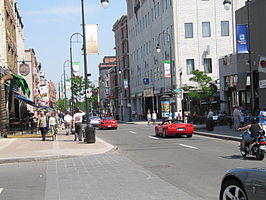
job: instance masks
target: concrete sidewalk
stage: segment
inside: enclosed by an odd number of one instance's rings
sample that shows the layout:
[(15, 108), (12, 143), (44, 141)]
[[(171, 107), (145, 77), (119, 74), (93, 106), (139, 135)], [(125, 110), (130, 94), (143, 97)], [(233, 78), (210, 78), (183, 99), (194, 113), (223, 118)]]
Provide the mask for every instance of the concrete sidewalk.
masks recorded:
[(99, 154), (107, 152), (115, 148), (115, 147), (109, 144), (98, 138), (96, 138), (96, 143), (89, 144), (82, 142), (74, 142), (74, 135), (66, 136), (63, 131), (60, 130), (56, 141), (52, 141), (52, 137), (47, 137), (46, 141), (41, 141), (41, 138), (8, 138), (0, 140), (0, 164), (2, 163), (23, 162), (56, 159), (74, 157), (78, 156), (91, 155)]

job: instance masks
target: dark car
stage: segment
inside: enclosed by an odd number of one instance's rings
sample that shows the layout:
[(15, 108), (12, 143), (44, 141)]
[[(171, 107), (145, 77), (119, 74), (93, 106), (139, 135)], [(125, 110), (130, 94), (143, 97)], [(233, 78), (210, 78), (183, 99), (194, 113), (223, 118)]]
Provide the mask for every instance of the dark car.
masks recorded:
[(236, 168), (227, 172), (224, 177), (222, 181), (220, 193), (220, 200), (233, 200), (237, 199), (244, 200), (265, 200), (266, 198), (266, 168)]

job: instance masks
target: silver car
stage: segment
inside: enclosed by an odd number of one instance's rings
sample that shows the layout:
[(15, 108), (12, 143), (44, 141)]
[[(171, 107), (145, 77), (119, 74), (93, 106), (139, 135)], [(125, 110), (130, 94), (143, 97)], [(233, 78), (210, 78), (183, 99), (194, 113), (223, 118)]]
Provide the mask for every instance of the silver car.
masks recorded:
[(94, 126), (97, 126), (98, 127), (100, 123), (101, 119), (101, 118), (97, 116), (94, 116), (90, 117), (90, 124)]
[(236, 168), (227, 172), (224, 177), (221, 185), (220, 196), (220, 200), (266, 200), (266, 168)]

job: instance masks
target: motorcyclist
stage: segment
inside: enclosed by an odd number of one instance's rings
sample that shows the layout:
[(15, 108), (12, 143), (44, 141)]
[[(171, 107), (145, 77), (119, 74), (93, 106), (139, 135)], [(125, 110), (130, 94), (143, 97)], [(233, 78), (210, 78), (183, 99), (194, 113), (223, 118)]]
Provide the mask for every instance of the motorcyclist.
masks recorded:
[[(260, 131), (263, 131), (262, 125), (259, 122), (258, 124), (254, 118), (251, 122), (252, 124), (245, 126), (237, 129), (241, 131), (246, 131), (245, 132), (243, 136), (243, 138), (241, 142), (241, 150), (244, 150), (247, 143), (248, 144), (254, 144), (258, 137)], [(247, 131), (244, 130), (249, 130)]]

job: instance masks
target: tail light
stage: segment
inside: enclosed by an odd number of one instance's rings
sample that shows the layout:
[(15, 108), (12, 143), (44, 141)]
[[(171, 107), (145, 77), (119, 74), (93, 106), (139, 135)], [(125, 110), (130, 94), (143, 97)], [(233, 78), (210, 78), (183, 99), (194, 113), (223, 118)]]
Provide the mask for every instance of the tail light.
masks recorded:
[(260, 141), (260, 145), (265, 145), (266, 143), (265, 141)]

